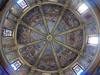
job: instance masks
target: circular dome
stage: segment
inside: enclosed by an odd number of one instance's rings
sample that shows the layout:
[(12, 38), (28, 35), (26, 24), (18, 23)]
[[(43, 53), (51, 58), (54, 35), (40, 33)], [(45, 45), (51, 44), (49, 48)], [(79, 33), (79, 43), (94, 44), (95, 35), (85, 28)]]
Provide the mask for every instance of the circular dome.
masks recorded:
[[(75, 75), (87, 70), (90, 69), (97, 57), (99, 52), (98, 43), (99, 45), (99, 38), (98, 32), (99, 34), (98, 28), (99, 26), (97, 17), (91, 6), (90, 7), (91, 9), (88, 8), (89, 4), (87, 3), (85, 4), (86, 1), (81, 2), (83, 1), (76, 0), (75, 2), (71, 0), (66, 0), (68, 1), (62, 0), (55, 1), (51, 0), (41, 0), (37, 1), (33, 0), (20, 0), (16, 1), (16, 0), (12, 3), (12, 5), (7, 8), (1, 23), (1, 44), (2, 48), (1, 52), (4, 60), (11, 71), (14, 71), (14, 74), (21, 75), (49, 75)], [(82, 9), (81, 11), (83, 5), (85, 7), (83, 12), (83, 10)]]
[[(43, 4), (32, 8), (26, 13), (23, 15), (20, 23), (18, 22), (19, 23), (16, 29), (17, 29), (17, 35), (16, 33), (17, 38), (16, 38), (18, 46), (19, 44), (21, 45), (25, 44), (26, 45), (21, 47), (23, 48), (19, 49), (19, 51), (20, 55), (24, 61), (25, 61), (30, 65), (37, 68), (38, 69), (48, 71), (57, 71), (61, 63), (61, 69), (63, 69), (65, 68), (76, 60), (82, 53), (82, 48), (84, 36), (83, 33), (83, 25), (81, 25), (76, 15), (69, 9), (65, 8), (65, 6), (61, 6), (56, 4)], [(24, 53), (27, 52), (26, 54)], [(66, 9), (63, 9), (64, 8)]]

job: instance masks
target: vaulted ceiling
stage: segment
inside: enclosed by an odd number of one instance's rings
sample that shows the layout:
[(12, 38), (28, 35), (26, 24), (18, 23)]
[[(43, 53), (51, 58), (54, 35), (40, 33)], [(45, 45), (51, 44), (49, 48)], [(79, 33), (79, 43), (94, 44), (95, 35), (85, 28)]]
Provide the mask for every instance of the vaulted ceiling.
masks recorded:
[(84, 74), (89, 71), (94, 69), (98, 63), (99, 61), (99, 53), (100, 53), (99, 49), (99, 45), (100, 41), (99, 40), (100, 37), (99, 32), (100, 34), (99, 18), (100, 18), (98, 13), (99, 11), (97, 4), (96, 6), (93, 2), (89, 2), (92, 0), (37, 0), (13, 0), (8, 3), (3, 12), (3, 15), (1, 19), (0, 32), (0, 51), (4, 62), (5, 62), (7, 69), (9, 73), (13, 73), (17, 75), (68, 75), (79, 75)]

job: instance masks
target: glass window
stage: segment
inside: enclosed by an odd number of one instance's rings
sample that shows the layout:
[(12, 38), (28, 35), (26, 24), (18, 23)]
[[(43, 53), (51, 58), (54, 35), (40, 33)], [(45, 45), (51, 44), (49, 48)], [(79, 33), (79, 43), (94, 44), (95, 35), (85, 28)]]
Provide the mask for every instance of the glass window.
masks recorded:
[(74, 66), (73, 69), (76, 74), (77, 75), (81, 75), (82, 74), (84, 70), (82, 68), (82, 66), (81, 68), (78, 64)]
[(78, 11), (80, 14), (84, 13), (88, 8), (89, 7), (85, 4), (83, 4), (79, 6)]
[(3, 36), (11, 37), (13, 33), (12, 30), (8, 29), (4, 29), (3, 32)]
[(25, 0), (18, 0), (17, 3), (22, 9), (24, 9), (28, 6)]
[(99, 41), (98, 37), (96, 36), (89, 36), (88, 43), (92, 45), (97, 45)]
[(11, 64), (11, 66), (14, 70), (18, 70), (20, 68), (21, 64), (21, 62), (19, 61), (15, 61), (15, 62)]

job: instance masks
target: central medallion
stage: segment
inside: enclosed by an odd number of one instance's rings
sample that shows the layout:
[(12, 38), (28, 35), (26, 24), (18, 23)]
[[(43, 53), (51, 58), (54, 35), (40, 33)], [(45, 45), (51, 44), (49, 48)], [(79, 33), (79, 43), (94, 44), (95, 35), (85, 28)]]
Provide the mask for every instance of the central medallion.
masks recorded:
[(47, 38), (48, 41), (52, 41), (53, 38), (52, 35), (48, 35)]

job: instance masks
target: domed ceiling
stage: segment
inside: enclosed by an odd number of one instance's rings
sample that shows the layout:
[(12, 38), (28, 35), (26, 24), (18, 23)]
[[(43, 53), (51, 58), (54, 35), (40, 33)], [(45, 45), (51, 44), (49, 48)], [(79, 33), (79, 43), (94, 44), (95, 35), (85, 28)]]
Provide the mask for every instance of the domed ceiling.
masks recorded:
[(11, 5), (11, 2), (8, 8), (7, 8), (1, 23), (1, 29), (2, 27), (1, 36), (1, 46), (2, 44), (1, 52), (4, 59), (9, 68), (12, 71), (17, 75), (79, 75), (87, 70), (91, 67), (94, 62), (96, 57), (98, 56), (99, 50), (98, 46), (99, 42), (98, 34), (99, 32), (98, 28), (99, 26), (97, 18), (95, 13), (92, 8), (88, 3), (87, 1), (83, 0), (74, 0), (76, 1), (70, 0), (35, 0), (15, 0)]

